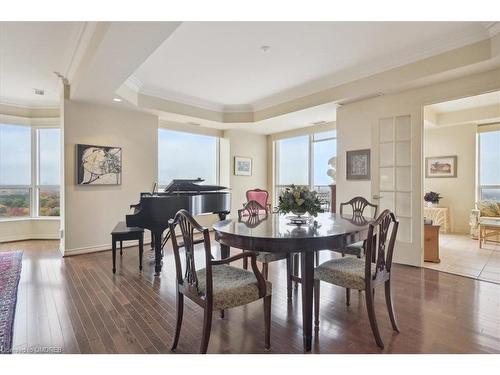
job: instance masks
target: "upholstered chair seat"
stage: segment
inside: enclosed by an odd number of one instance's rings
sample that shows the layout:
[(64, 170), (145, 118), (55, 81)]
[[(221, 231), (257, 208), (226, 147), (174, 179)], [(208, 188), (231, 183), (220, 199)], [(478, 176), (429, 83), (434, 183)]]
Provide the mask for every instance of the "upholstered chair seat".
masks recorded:
[[(257, 280), (253, 272), (228, 265), (217, 265), (212, 267), (213, 289), (213, 308), (217, 310), (222, 310), (244, 305), (260, 299), (259, 294), (259, 290)], [(205, 295), (206, 285), (206, 269), (201, 269), (196, 271), (199, 278), (198, 287), (199, 292)], [(266, 280), (266, 295), (271, 295), (272, 291), (272, 284)]]
[[(351, 257), (343, 257), (341, 258), (333, 259), (323, 263), (315, 269), (315, 279), (337, 285), (345, 288), (362, 290), (365, 289), (365, 260)], [(375, 264), (372, 263), (372, 273), (375, 273)]]

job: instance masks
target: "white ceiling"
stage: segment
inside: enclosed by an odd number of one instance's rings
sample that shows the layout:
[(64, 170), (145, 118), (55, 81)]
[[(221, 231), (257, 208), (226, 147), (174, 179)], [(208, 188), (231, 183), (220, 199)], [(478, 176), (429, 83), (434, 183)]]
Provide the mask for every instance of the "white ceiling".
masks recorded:
[[(291, 99), (290, 96), (304, 96), (328, 87), (415, 61), (489, 37), (486, 25), (480, 22), (185, 22), (146, 60), (134, 74), (132, 79), (142, 92), (148, 94), (216, 110), (240, 110), (248, 108), (258, 109)], [(266, 53), (259, 48), (264, 45), (271, 46)]]
[[(71, 61), (84, 22), (0, 22), (0, 102), (36, 107), (56, 106), (59, 102), (58, 79), (53, 72), (58, 71), (65, 74)], [(41, 96), (33, 94), (33, 88), (45, 90), (45, 95)]]
[(436, 113), (446, 113), (470, 109), (477, 108), (486, 107), (494, 105), (500, 105), (500, 92), (492, 92), (485, 94), (469, 97), (459, 99), (451, 101), (435, 104), (428, 106), (430, 108)]

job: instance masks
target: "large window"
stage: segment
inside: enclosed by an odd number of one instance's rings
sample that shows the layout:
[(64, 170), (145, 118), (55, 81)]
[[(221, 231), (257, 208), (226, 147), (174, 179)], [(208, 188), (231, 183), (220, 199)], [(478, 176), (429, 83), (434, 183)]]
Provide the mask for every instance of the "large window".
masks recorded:
[(500, 201), (500, 125), (496, 126), (489, 126), (484, 128), (480, 127), (479, 140), (479, 180), (478, 195), (480, 200), (495, 200)]
[(277, 197), (282, 189), (290, 184), (303, 185), (315, 190), (319, 193), (320, 198), (324, 203), (325, 209), (329, 209), (330, 189), (329, 185), (333, 182), (331, 175), (331, 164), (336, 156), (336, 130), (331, 130), (308, 135), (284, 139), (276, 141), (275, 146), (276, 153), (275, 158), (276, 171), (275, 192)]
[(0, 218), (4, 218), (47, 216), (59, 216), (60, 155), (60, 130), (56, 128), (32, 128), (27, 126), (7, 125), (0, 124)]
[(159, 129), (158, 134), (158, 171), (159, 185), (163, 187), (169, 183), (174, 179), (190, 179), (201, 178), (205, 180), (205, 184), (217, 184), (219, 172), (219, 139), (216, 137)]

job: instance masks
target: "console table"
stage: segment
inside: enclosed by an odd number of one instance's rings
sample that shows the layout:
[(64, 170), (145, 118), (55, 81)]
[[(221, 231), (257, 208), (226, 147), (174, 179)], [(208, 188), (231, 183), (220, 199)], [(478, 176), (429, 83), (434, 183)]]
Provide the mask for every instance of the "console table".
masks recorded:
[(450, 228), (449, 227), (449, 209), (446, 207), (424, 207), (424, 217), (427, 219), (432, 219), (433, 224), (440, 226), (440, 231), (444, 233), (449, 233)]

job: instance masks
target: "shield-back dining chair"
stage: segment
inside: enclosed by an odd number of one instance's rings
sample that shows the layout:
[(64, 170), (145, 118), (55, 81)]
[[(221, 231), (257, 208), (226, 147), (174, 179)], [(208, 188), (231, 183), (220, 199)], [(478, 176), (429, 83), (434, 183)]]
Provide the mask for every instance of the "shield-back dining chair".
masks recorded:
[(376, 342), (379, 347), (384, 347), (380, 334), (375, 314), (374, 301), (374, 293), (376, 287), (384, 285), (386, 303), (390, 320), (394, 331), (399, 332), (393, 308), (391, 293), (391, 272), (394, 247), (399, 223), (392, 212), (385, 209), (373, 223), (369, 224), (365, 258), (343, 257), (330, 260), (321, 264), (315, 269), (314, 282), (314, 299), (315, 329), (319, 332), (320, 285), (321, 281), (347, 288), (345, 290), (356, 289), (365, 292), (366, 306), (370, 325)]
[[(180, 229), (183, 243), (179, 243), (176, 235), (172, 236), (172, 241), (176, 272), (176, 281), (177, 316), (175, 334), (171, 351), (176, 350), (179, 339), (183, 317), (184, 297), (188, 298), (204, 309), (203, 330), (200, 348), (200, 353), (206, 353), (210, 337), (213, 310), (226, 310), (227, 309), (248, 304), (259, 299), (263, 299), (264, 305), (265, 337), (265, 348), (270, 349), (271, 296), (272, 290), (272, 284), (264, 279), (257, 266), (255, 253), (246, 252), (221, 260), (212, 259), (209, 230), (199, 225), (191, 215), (185, 210), (180, 210), (169, 222), (170, 233), (175, 233), (176, 228)], [(204, 244), (205, 268), (196, 269), (194, 249), (195, 244)], [(232, 262), (243, 258), (250, 259), (252, 271), (246, 270), (228, 265)], [(194, 239), (194, 233), (202, 233), (203, 239)], [(181, 248), (184, 248), (185, 262), (181, 262)]]

